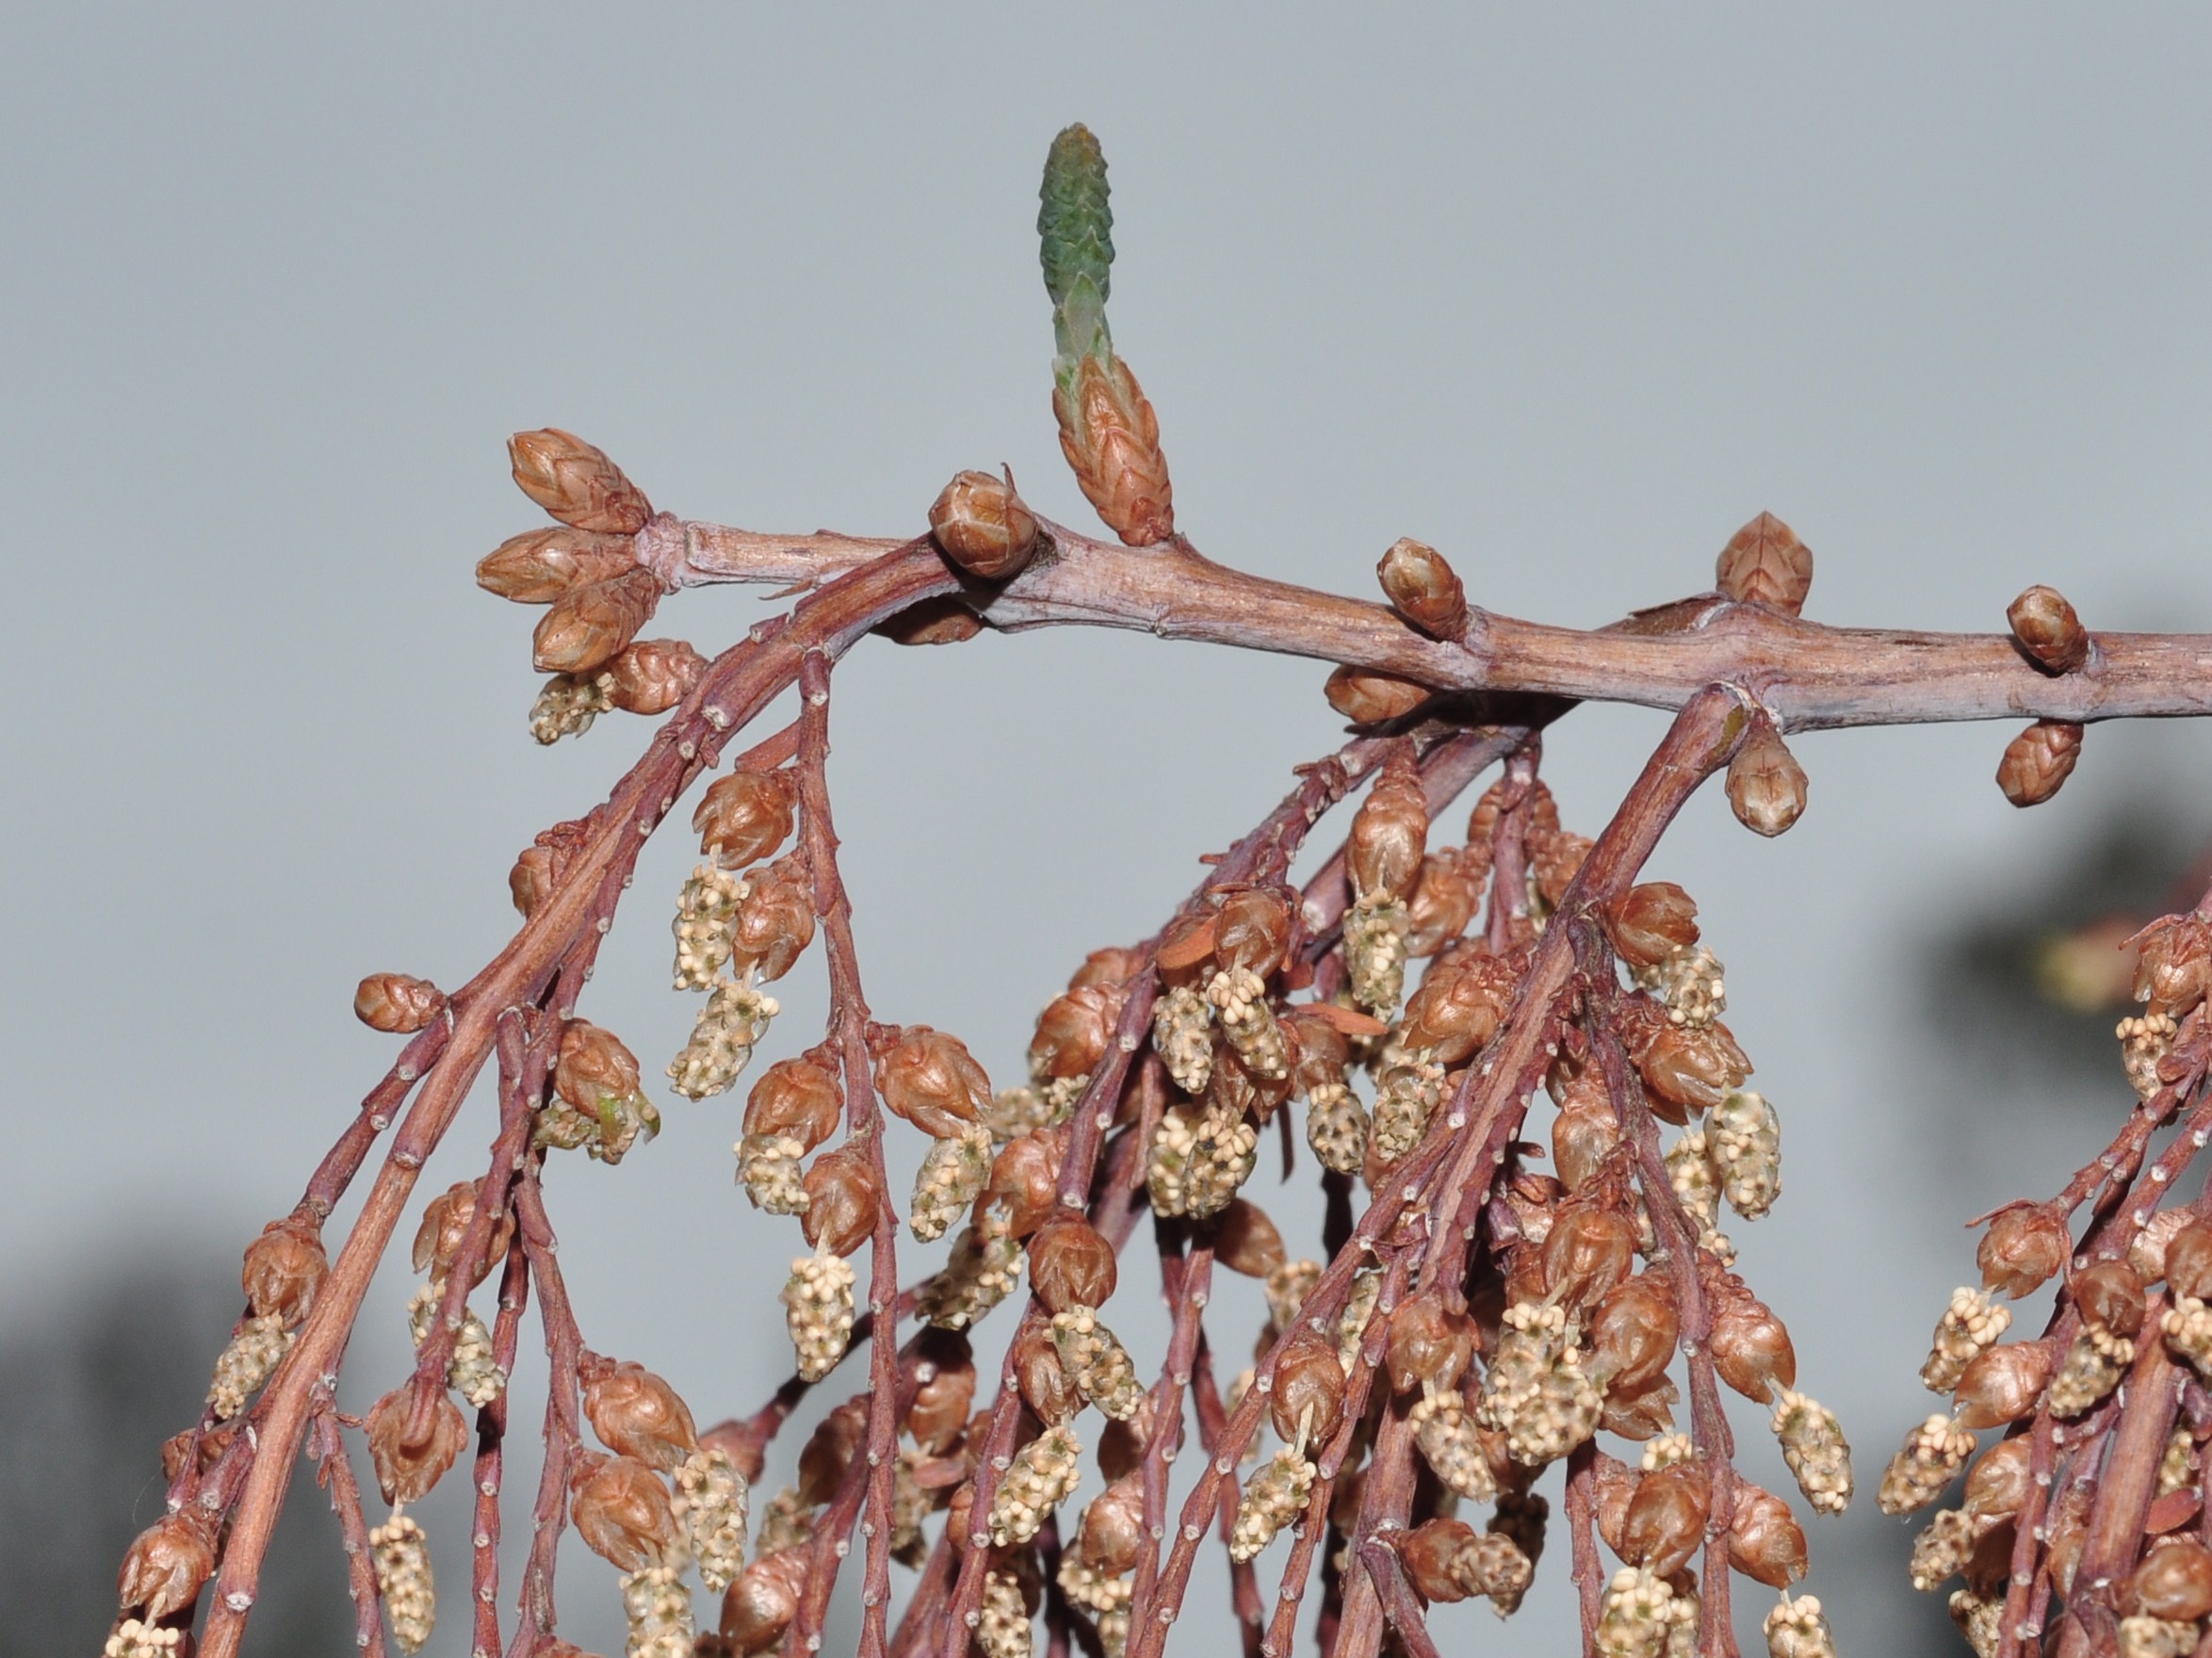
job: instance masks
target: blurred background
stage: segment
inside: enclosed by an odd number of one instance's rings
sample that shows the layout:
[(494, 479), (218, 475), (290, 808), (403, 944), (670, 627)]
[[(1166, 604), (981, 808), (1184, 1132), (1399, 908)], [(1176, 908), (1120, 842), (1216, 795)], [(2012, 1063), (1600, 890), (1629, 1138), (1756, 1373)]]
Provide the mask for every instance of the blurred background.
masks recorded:
[[(2095, 628), (2212, 626), (2212, 317), (2204, 13), (1872, 4), (1835, 9), (1407, 8), (1353, 21), (1319, 8), (17, 8), (0, 26), (0, 463), (15, 716), (0, 722), (0, 1034), (11, 1075), (0, 1245), (0, 1654), (94, 1650), (123, 1545), (160, 1508), (158, 1441), (191, 1419), (236, 1307), (238, 1250), (297, 1191), (391, 1050), (348, 1010), (365, 970), (463, 981), (512, 931), (505, 871), (536, 829), (593, 804), (647, 736), (622, 715), (551, 751), (529, 742), (529, 615), (473, 588), (473, 561), (539, 517), (507, 480), (506, 433), (555, 423), (605, 446), (665, 509), (756, 528), (911, 533), (952, 470), (1007, 463), (1043, 511), (1088, 522), (1054, 444), (1033, 193), (1051, 134), (1080, 118), (1102, 137), (1115, 189), (1114, 336), (1159, 406), (1183, 528), (1217, 560), (1358, 594), (1399, 534), (1441, 546), (1486, 607), (1580, 626), (1700, 588), (1736, 526), (1771, 508), (1814, 548), (1820, 621), (1992, 630), (2029, 581), (2058, 585)], [(2128, 1102), (2106, 1011), (2071, 1012), (2038, 992), (2037, 951), (2053, 932), (2167, 904), (2212, 836), (2205, 732), (2097, 728), (2065, 793), (2025, 816), (1990, 781), (2009, 728), (1808, 735), (1812, 809), (1784, 840), (1755, 842), (1706, 790), (1652, 865), (1698, 895), (1760, 1083), (1783, 1113), (1786, 1196), (1770, 1220), (1736, 1229), (1746, 1273), (1792, 1325), (1807, 1387), (1843, 1415), (1865, 1486), (1927, 1401), (1913, 1374), (1948, 1289), (1972, 1275), (1967, 1215), (2058, 1183), (2105, 1142)], [(929, 652), (870, 643), (839, 673), (833, 782), (877, 1015), (952, 1028), (1011, 1082), (1037, 1009), (1088, 949), (1141, 936), (1337, 734), (1313, 665), (1063, 629)], [(742, 1093), (697, 1106), (664, 1097), (666, 1132), (617, 1169), (561, 1160), (549, 1194), (587, 1340), (668, 1374), (706, 1421), (756, 1408), (789, 1364), (773, 1288), (796, 1234), (752, 1212), (730, 1179)], [(1856, 1653), (1952, 1650), (1942, 1602), (1903, 1581), (1911, 1528), (1862, 1504), (1814, 1527), (1814, 1589)], [(683, 1041), (694, 1003), (666, 990), (667, 917), (692, 851), (679, 826), (650, 851), (585, 1007), (657, 1068)], [(334, 1525), (303, 1472), (250, 1646), (269, 1654), (348, 1640)], [(1647, 710), (1585, 708), (1553, 731), (1545, 762), (1570, 826), (1594, 833), (1665, 722)], [(1515, 1627), (1452, 1608), (1453, 1650), (1570, 1651), (1564, 1536)], [(403, 1260), (377, 1283), (342, 1392), (360, 1410), (405, 1364)], [(455, 1480), (422, 1507), (447, 1595), (434, 1653), (464, 1651), (465, 1524)], [(713, 651), (768, 610), (754, 592), (720, 589), (672, 600), (655, 626)], [(604, 1652), (622, 1639), (612, 1571), (580, 1552), (563, 1567), (568, 1634)], [(480, 1170), (492, 1119), (482, 1100), (426, 1173), (425, 1195)], [(803, 1046), (821, 1018), (819, 980), (798, 972), (771, 1054)], [(1264, 1168), (1253, 1189), (1299, 1247), (1316, 1207)], [(514, 1396), (523, 1488), (541, 1392), (532, 1324)], [(1147, 1366), (1160, 1352), (1137, 1259), (1116, 1319)], [(1786, 1484), (1755, 1415), (1738, 1422), (1753, 1475)], [(1261, 1315), (1225, 1292), (1223, 1348)]]

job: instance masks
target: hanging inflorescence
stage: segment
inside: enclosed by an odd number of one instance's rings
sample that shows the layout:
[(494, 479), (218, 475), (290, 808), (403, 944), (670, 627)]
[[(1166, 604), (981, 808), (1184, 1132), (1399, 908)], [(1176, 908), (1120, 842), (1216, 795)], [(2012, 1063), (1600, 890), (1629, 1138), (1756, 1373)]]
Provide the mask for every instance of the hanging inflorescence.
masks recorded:
[[(1168, 915), (1090, 954), (1039, 1013), (1018, 1083), (1000, 1088), (956, 1035), (873, 1017), (863, 996), (825, 771), (833, 666), (868, 631), (915, 644), (969, 638), (1003, 599), (1026, 621), (1098, 545), (1040, 520), (1003, 475), (959, 473), (914, 543), (743, 536), (670, 518), (591, 445), (551, 429), (512, 440), (514, 479), (558, 523), (508, 541), (478, 567), (491, 592), (542, 606), (532, 734), (549, 743), (615, 710), (672, 716), (604, 806), (538, 836), (509, 876), (524, 928), (510, 951), (455, 996), (396, 972), (361, 982), (359, 1017), (410, 1042), (292, 1211), (247, 1249), (244, 1313), (217, 1363), (203, 1420), (164, 1447), (171, 1501), (123, 1563), (114, 1658), (176, 1652), (209, 1585), (208, 1650), (231, 1658), (297, 1436), (339, 1514), (363, 1650), (419, 1649), (439, 1614), (430, 1540), (410, 1509), (472, 1452), (471, 1632), (477, 1652), (561, 1658), (552, 1584), (568, 1529), (607, 1563), (634, 1658), (819, 1651), (834, 1583), (860, 1539), (863, 1654), (1025, 1657), (1037, 1650), (1148, 1658), (1164, 1648), (1199, 1554), (1218, 1543), (1247, 1650), (1285, 1658), (1304, 1617), (1328, 1652), (1432, 1654), (1431, 1608), (1473, 1598), (1510, 1617), (1561, 1529), (1587, 1652), (1629, 1658), (1733, 1654), (1732, 1579), (1776, 1591), (1760, 1623), (1771, 1658), (1834, 1658), (1800, 1517), (1842, 1512), (1856, 1486), (1844, 1428), (1800, 1380), (1785, 1324), (1737, 1272), (1731, 1229), (1766, 1216), (1783, 1193), (1781, 1117), (1727, 1023), (1728, 979), (1681, 886), (1637, 875), (1687, 795), (1717, 771), (1745, 826), (1779, 835), (1804, 811), (1808, 788), (1773, 708), (1730, 678), (1684, 691), (1667, 740), (1595, 837), (1567, 829), (1540, 770), (1552, 698), (1502, 705), (1365, 662), (1337, 669), (1326, 695), (1356, 729)], [(1921, 1379), (1953, 1404), (1914, 1427), (1879, 1482), (1884, 1513), (1924, 1509), (1965, 1476), (1911, 1556), (1983, 1657), (2031, 1650), (2064, 1611), (2102, 1651), (2195, 1651), (2212, 1601), (2203, 1471), (2212, 1402), (2212, 1210), (2169, 1197), (2212, 1125), (2204, 1097), (2212, 924), (2195, 914), (2156, 924), (2139, 942), (2141, 1011), (2119, 1030), (2139, 1108), (2110, 1149), (2054, 1199), (1991, 1216), (1981, 1276), (1944, 1309)], [(541, 1178), (546, 1158), (636, 1159), (670, 1120), (687, 1129), (747, 1078), (733, 1174), (749, 1205), (797, 1228), (780, 1298), (795, 1374), (763, 1408), (708, 1427), (655, 1371), (587, 1348), (561, 1278)], [(1157, 417), (1105, 324), (1113, 247), (1102, 154), (1081, 126), (1053, 144), (1038, 224), (1057, 342), (1052, 399), (1064, 451), (1100, 516), (1127, 545), (1181, 559)], [(673, 983), (698, 1011), (664, 1075), (683, 1103), (665, 1118), (631, 1049), (576, 1008), (641, 848), (691, 784), (714, 772), (693, 812), (700, 859), (675, 897)], [(354, 1420), (335, 1401), (346, 1333), (417, 1171), (491, 1055), (500, 1109), (490, 1167), (424, 1204), (414, 1243), (413, 1371)], [(1765, 513), (1723, 548), (1713, 593), (1633, 618), (1621, 638), (1799, 626), (1812, 554)], [(533, 1298), (551, 1379), (513, 1641), (496, 1605), (508, 1386)], [(819, 589), (717, 658), (641, 633), (660, 603), (718, 559)], [(1437, 549), (1406, 539), (1376, 566), (1404, 665), (1473, 652), (1490, 626)], [(2092, 669), (2096, 651), (2063, 598), (2033, 588), (2012, 609), (2012, 646), (2053, 680)], [(2009, 747), (1998, 780), (2020, 805), (2049, 798), (2076, 762), (2082, 726), (2041, 718)], [(1326, 1222), (1296, 1250), (1254, 1195), (1267, 1138), (1320, 1182)], [(781, 1011), (768, 986), (818, 961), (831, 991), (821, 1039), (752, 1068)], [(1115, 1303), (1127, 1244), (1147, 1219), (1171, 1327), (1147, 1340)], [(321, 1228), (381, 1134), (395, 1139), (356, 1240), (333, 1264)], [(811, 1390), (850, 1379), (761, 1502), (776, 1438)], [(1736, 1471), (1735, 1429), (1771, 1432), (1797, 1490), (1785, 1498)], [(2046, 1333), (2008, 1342), (2011, 1300), (2064, 1275)], [(722, 763), (733, 739), (780, 691), (799, 690), (795, 723)], [(1357, 796), (1339, 851), (1300, 884), (1292, 871), (1316, 824)], [(1266, 1316), (1243, 1330), (1211, 1306), (1216, 1271), (1249, 1279)], [(350, 1456), (364, 1445), (386, 1515), (371, 1524)], [(932, 1270), (901, 1275), (900, 1233), (942, 1248)], [(1464, 821), (1455, 802), (1495, 768)], [(693, 1587), (721, 1599), (701, 1630)]]

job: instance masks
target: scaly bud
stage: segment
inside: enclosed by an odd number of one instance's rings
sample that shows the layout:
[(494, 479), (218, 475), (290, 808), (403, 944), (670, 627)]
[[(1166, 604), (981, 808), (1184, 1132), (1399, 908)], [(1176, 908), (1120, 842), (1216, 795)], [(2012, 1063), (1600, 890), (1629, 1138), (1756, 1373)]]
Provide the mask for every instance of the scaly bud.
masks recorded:
[(496, 595), (519, 603), (548, 604), (572, 588), (590, 585), (620, 575), (638, 564), (629, 536), (595, 533), (570, 528), (544, 528), (512, 537), (479, 562), (476, 573), (479, 585)]
[(633, 1361), (615, 1363), (594, 1354), (579, 1364), (578, 1373), (583, 1382), (582, 1407), (599, 1439), (615, 1453), (639, 1459), (664, 1472), (674, 1469), (698, 1449), (696, 1430), (688, 1406), (665, 1380)]
[(1457, 640), (1465, 629), (1469, 612), (1461, 581), (1437, 549), (1409, 538), (1401, 538), (1388, 549), (1376, 567), (1379, 581), (1393, 607), (1421, 631), (1439, 640)]
[(2032, 1414), (2053, 1374), (2053, 1358), (2049, 1348), (2038, 1341), (1997, 1344), (1969, 1362), (1954, 1393), (1960, 1426), (1971, 1429), (2001, 1426)]
[(508, 441), (514, 480), (524, 493), (554, 517), (579, 529), (632, 536), (653, 516), (649, 501), (602, 450), (559, 428), (517, 432)]
[(1269, 1402), (1272, 1420), (1278, 1437), (1288, 1443), (1296, 1441), (1303, 1431), (1309, 1444), (1327, 1444), (1341, 1423), (1346, 1380), (1334, 1340), (1304, 1327), (1286, 1338), (1278, 1355)]
[(1739, 1477), (1734, 1482), (1731, 1524), (1728, 1536), (1729, 1558), (1733, 1569), (1769, 1586), (1782, 1590), (1805, 1575), (1810, 1561), (1804, 1535), (1785, 1501)]
[(659, 1564), (676, 1544), (679, 1533), (667, 1487), (648, 1463), (625, 1455), (607, 1457), (586, 1452), (579, 1456), (570, 1478), (572, 1521), (584, 1544), (624, 1571), (633, 1572)]
[(1716, 564), (1716, 587), (1723, 595), (1739, 602), (1754, 603), (1794, 616), (1800, 613), (1813, 576), (1812, 554), (1787, 525), (1771, 514), (1764, 512), (1735, 533), (1721, 552)]
[[(2054, 1276), (2066, 1261), (2072, 1244), (2064, 1214), (2056, 1207), (2020, 1204), (1998, 1212), (1977, 1247), (1976, 1258), (1985, 1289), (2003, 1292), (2016, 1299), (2030, 1293)], [(2208, 1265), (2212, 1265), (2212, 1251), (2208, 1251)]]
[(886, 1106), (894, 1113), (936, 1138), (958, 1135), (992, 1105), (988, 1076), (959, 1039), (924, 1024), (880, 1032), (871, 1042), (876, 1063), (876, 1085)]
[(990, 581), (1010, 579), (1027, 565), (1036, 551), (1039, 530), (1036, 520), (1013, 489), (1011, 481), (982, 471), (966, 470), (955, 475), (935, 501), (929, 514), (934, 538), (948, 559), (968, 575)]
[(808, 1244), (840, 1258), (848, 1258), (871, 1238), (886, 1197), (870, 1160), (861, 1148), (849, 1143), (819, 1157), (802, 1181), (807, 1201), (800, 1219)]
[(390, 972), (367, 975), (359, 983), (353, 1004), (356, 1016), (371, 1029), (387, 1033), (411, 1033), (426, 1027), (445, 1010), (446, 998), (431, 981)]
[(196, 1509), (188, 1507), (162, 1517), (137, 1537), (123, 1559), (119, 1577), (119, 1607), (123, 1610), (141, 1608), (148, 1622), (159, 1621), (193, 1604), (202, 1586), (214, 1570), (216, 1549), (210, 1521)]
[(414, 1383), (404, 1383), (378, 1400), (366, 1419), (366, 1438), (378, 1485), (387, 1503), (398, 1504), (416, 1501), (425, 1496), (450, 1467), (469, 1438), (463, 1417), (442, 1386), (437, 1389), (428, 1434), (416, 1440), (407, 1438), (414, 1401)]
[(540, 672), (577, 675), (603, 667), (633, 641), (655, 611), (662, 593), (658, 577), (640, 567), (606, 580), (567, 590), (555, 600), (534, 630), (533, 662)]
[(1770, 720), (1759, 713), (1727, 772), (1726, 791), (1737, 820), (1756, 833), (1770, 837), (1782, 834), (1797, 821), (1807, 804), (1808, 780)]
[(2059, 675), (2079, 670), (2088, 660), (2091, 642), (2072, 604), (2049, 586), (2038, 585), (2025, 590), (2009, 607), (2007, 614), (2016, 642), (2038, 665)]
[(1410, 896), (1421, 869), (1430, 821), (1411, 743), (1394, 743), (1374, 788), (1356, 814), (1347, 844), (1347, 860), (1356, 897), (1363, 900), (1402, 902)]
[(1060, 1313), (1078, 1306), (1096, 1308), (1103, 1305), (1117, 1286), (1117, 1265), (1113, 1245), (1082, 1215), (1063, 1214), (1045, 1225), (1031, 1241), (1029, 1269), (1031, 1289), (1049, 1312)]
[(296, 1328), (305, 1317), (329, 1271), (329, 1264), (317, 1226), (304, 1207), (287, 1218), (269, 1224), (245, 1253), (241, 1278), (244, 1291), (255, 1318), (278, 1317), (286, 1328)]
[(802, 1546), (766, 1554), (745, 1567), (726, 1592), (721, 1615), (720, 1633), (739, 1658), (753, 1658), (777, 1645), (796, 1612), (810, 1563), (811, 1552)]
[(612, 680), (607, 691), (614, 708), (642, 715), (658, 715), (676, 706), (695, 687), (708, 666), (706, 658), (685, 641), (651, 640), (633, 642), (605, 666)]
[[(479, 1201), (479, 1182), (463, 1179), (426, 1205), (412, 1249), (412, 1264), (417, 1273), (427, 1273), (433, 1280), (449, 1276)], [(492, 1264), (505, 1259), (516, 1224), (510, 1209), (494, 1224), (489, 1244), (472, 1284), (480, 1283)]]
[(1999, 786), (2009, 802), (2020, 808), (2039, 805), (2053, 797), (2074, 772), (2079, 758), (2085, 729), (2080, 723), (2041, 719), (2029, 726), (2008, 744), (1995, 775)]
[(1677, 884), (1659, 882), (1637, 885), (1602, 908), (1601, 918), (1613, 947), (1632, 969), (1655, 967), (1676, 953), (1695, 946), (1700, 940), (1696, 902)]
[(2124, 1613), (2181, 1622), (2192, 1622), (2212, 1614), (2212, 1552), (2198, 1542), (2184, 1539), (2162, 1542), (2153, 1549), (2123, 1586), (2117, 1601)]
[(692, 828), (702, 836), (702, 849), (725, 869), (738, 869), (773, 854), (792, 832), (797, 788), (789, 772), (738, 772), (719, 780), (707, 790), (692, 819)]
[(1434, 695), (1432, 689), (1396, 675), (1345, 665), (1335, 669), (1325, 685), (1325, 695), (1331, 707), (1354, 724), (1369, 724), (1403, 717)]

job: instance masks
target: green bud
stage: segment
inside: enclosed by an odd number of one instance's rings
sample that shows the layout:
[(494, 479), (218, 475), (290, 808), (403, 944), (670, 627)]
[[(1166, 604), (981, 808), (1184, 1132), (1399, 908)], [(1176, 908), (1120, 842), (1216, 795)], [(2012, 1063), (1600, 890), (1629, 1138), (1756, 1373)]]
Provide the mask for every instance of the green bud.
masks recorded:
[(1103, 309), (1110, 291), (1112, 218), (1104, 157), (1095, 136), (1079, 122), (1063, 130), (1052, 143), (1044, 172), (1038, 227), (1044, 281), (1054, 306), (1058, 368), (1063, 370), (1081, 355), (1108, 356), (1112, 349)]

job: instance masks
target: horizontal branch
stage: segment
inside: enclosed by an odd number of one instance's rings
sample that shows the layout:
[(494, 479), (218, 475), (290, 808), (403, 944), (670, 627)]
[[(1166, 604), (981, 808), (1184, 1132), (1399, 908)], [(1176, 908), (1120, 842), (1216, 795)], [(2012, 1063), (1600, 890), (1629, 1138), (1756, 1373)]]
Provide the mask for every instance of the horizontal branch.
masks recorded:
[[(1168, 638), (1266, 650), (1394, 674), (1444, 690), (1533, 694), (1677, 708), (1708, 684), (1734, 684), (1760, 700), (1785, 730), (2034, 717), (2072, 722), (2212, 714), (2212, 635), (2093, 633), (2090, 658), (2080, 671), (2056, 675), (2031, 663), (2008, 635), (1837, 628), (1714, 595), (1651, 610), (1607, 628), (1585, 632), (1474, 610), (1463, 642), (1439, 642), (1417, 632), (1388, 608), (1245, 574), (1211, 561), (1181, 541), (1135, 549), (1046, 523), (1051, 549), (1003, 587), (969, 583), (966, 595), (983, 620), (1002, 630), (1071, 624), (1139, 629)], [(662, 517), (639, 537), (641, 559), (672, 585), (765, 582), (808, 585), (843, 574), (908, 543), (833, 534), (778, 537)]]

